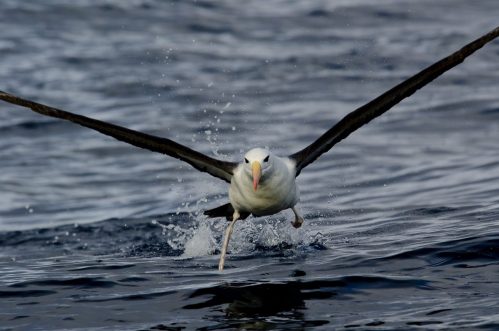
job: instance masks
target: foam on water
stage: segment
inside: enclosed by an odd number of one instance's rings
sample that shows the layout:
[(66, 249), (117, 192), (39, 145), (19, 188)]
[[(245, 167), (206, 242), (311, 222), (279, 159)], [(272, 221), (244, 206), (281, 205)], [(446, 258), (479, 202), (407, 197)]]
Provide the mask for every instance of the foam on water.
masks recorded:
[[(229, 247), (229, 255), (236, 256), (245, 256), (257, 254), (262, 251), (270, 251), (281, 248), (290, 249), (290, 255), (311, 246), (320, 246), (325, 248), (325, 240), (317, 230), (311, 229), (306, 224), (299, 229), (295, 229), (286, 218), (255, 218), (251, 217), (236, 223)], [(195, 221), (187, 226), (181, 226), (174, 224), (163, 224), (156, 220), (152, 220), (151, 224), (159, 226), (164, 240), (172, 249), (183, 251), (181, 256), (186, 258), (215, 255), (220, 252), (222, 240), (228, 221), (208, 219), (202, 216), (192, 216)]]
[[(499, 45), (496, 41), (351, 136), (311, 165), (298, 177), (305, 223), (298, 231), (291, 226), (292, 212), (237, 222), (223, 274), (216, 269), (226, 220), (204, 218), (201, 211), (227, 203), (227, 184), (197, 171), (175, 159), (138, 149), (79, 127), (0, 103), (0, 330), (211, 330), (228, 329), (327, 330), (497, 329), (498, 284), (499, 150), (498, 119)], [(0, 89), (64, 109), (178, 141), (201, 152), (236, 162), (252, 146), (267, 146), (280, 155), (288, 155), (306, 146), (350, 111), (497, 25), (498, 0), (384, 1), (210, 1), (110, 0), (104, 2), (60, 0), (28, 1), (4, 0), (0, 16)]]

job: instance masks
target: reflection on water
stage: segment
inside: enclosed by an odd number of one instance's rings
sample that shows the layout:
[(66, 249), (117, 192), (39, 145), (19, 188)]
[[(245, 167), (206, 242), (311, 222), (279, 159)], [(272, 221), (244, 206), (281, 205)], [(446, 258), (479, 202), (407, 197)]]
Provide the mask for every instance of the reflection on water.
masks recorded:
[[(216, 271), (225, 220), (205, 220), (201, 211), (227, 202), (227, 185), (169, 158), (137, 149), (78, 127), (0, 103), (0, 330), (206, 330), (227, 329), (256, 330), (498, 329), (498, 280), (499, 155), (498, 42), (492, 43), (459, 66), (344, 141), (303, 172), (298, 179), (306, 222), (298, 231), (289, 224), (292, 212), (237, 223), (224, 273)], [(490, 0), (471, 3), (465, 0), (417, 1), (216, 1), (107, 0), (103, 2), (54, 0), (38, 1), (3, 0), (0, 12), (0, 88), (58, 107), (172, 139), (209, 154), (237, 161), (248, 147), (269, 146), (276, 154), (288, 155), (307, 145), (346, 113), (496, 25), (499, 2)]]

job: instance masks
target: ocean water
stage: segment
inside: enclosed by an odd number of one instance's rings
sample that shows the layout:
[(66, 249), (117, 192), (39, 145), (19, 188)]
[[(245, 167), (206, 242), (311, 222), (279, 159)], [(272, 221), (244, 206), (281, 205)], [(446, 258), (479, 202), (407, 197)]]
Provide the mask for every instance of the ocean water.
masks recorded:
[[(499, 329), (499, 44), (497, 40), (378, 119), (359, 130), (303, 171), (298, 180), (305, 223), (298, 231), (291, 226), (292, 212), (237, 222), (224, 273), (216, 270), (226, 220), (205, 218), (201, 211), (227, 202), (227, 184), (174, 159), (141, 150), (80, 127), (0, 102), (0, 330), (344, 330)], [(288, 155), (307, 145), (349, 112), (499, 24), (499, 1), (427, 0), (246, 1), (72, 0), (0, 0), (0, 89), (50, 105), (175, 140), (209, 155), (238, 161), (249, 147), (269, 147), (278, 155)]]

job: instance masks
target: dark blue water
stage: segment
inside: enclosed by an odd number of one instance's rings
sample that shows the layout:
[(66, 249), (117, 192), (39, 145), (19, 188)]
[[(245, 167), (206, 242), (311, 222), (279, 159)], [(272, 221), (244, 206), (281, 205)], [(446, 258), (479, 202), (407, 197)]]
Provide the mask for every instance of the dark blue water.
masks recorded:
[[(298, 231), (290, 226), (291, 212), (237, 223), (224, 273), (216, 271), (225, 220), (206, 220), (201, 211), (227, 202), (227, 185), (176, 160), (128, 146), (88, 130), (0, 103), (0, 330), (214, 330), (218, 329), (279, 330), (499, 329), (499, 44), (497, 40), (409, 99), (347, 139), (304, 171), (299, 180), (306, 223)], [(219, 158), (237, 160), (252, 146), (268, 146), (277, 154), (288, 155), (307, 145), (345, 114), (438, 59), (498, 25), (499, 2), (495, 0), (390, 1), (368, 0), (342, 1), (249, 1), (61, 0), (31, 1), (0, 0), (0, 88), (57, 107), (173, 139)]]

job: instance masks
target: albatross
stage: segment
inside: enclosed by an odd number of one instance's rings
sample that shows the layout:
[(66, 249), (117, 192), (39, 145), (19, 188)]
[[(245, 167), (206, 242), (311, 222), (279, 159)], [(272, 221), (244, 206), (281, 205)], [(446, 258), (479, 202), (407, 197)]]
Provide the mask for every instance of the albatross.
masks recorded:
[(245, 219), (251, 215), (257, 217), (271, 215), (290, 208), (293, 212), (295, 217), (291, 224), (298, 229), (305, 220), (296, 208), (299, 201), (299, 191), (295, 181), (303, 169), (359, 128), (384, 113), (403, 100), (447, 71), (461, 63), (469, 56), (499, 35), (499, 26), (495, 29), (466, 45), (459, 50), (440, 60), (348, 114), (308, 146), (288, 156), (277, 156), (267, 149), (255, 148), (248, 151), (241, 162), (232, 162), (215, 159), (169, 139), (155, 136), (52, 107), (0, 91), (0, 99), (12, 104), (28, 108), (40, 114), (73, 122), (132, 145), (152, 151), (168, 155), (186, 162), (199, 171), (204, 172), (230, 183), (229, 192), (229, 203), (203, 212), (209, 217), (225, 217), (229, 222), (225, 232), (218, 269), (223, 270), (228, 246), (236, 221)]

